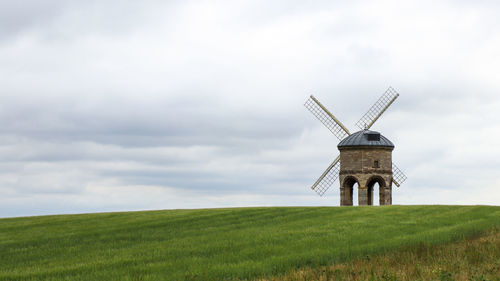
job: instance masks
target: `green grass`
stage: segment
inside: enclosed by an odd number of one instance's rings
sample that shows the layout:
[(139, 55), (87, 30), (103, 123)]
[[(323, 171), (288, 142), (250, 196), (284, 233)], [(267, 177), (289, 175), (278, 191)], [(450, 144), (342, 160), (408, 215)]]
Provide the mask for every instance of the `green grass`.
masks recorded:
[(430, 245), (453, 241), (476, 234), (500, 225), (500, 207), (480, 206), (385, 206), (381, 207), (323, 207), (247, 208), (194, 210), (177, 210), (52, 216), (0, 219), (0, 280), (219, 280), (250, 279), (266, 276), (280, 275), (296, 268), (313, 267), (348, 261), (357, 257), (380, 253), (425, 242)]

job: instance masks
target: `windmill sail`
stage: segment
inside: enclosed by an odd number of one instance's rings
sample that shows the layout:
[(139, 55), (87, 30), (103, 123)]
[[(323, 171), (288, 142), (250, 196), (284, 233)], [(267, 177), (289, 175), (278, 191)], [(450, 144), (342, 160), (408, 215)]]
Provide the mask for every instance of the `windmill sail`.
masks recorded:
[(383, 113), (395, 100), (399, 95), (391, 86), (385, 92), (365, 114), (356, 124), (360, 129), (369, 129), (374, 123)]
[(313, 185), (311, 188), (312, 189), (318, 194), (321, 196), (328, 190), (331, 185), (335, 182), (339, 175), (340, 165), (340, 156), (337, 156), (336, 158), (325, 171), (318, 179)]
[(346, 137), (350, 134), (347, 128), (324, 107), (315, 97), (311, 95), (309, 99), (305, 102), (304, 106), (320, 121), (340, 140), (344, 139)]
[(406, 175), (393, 163), (392, 162), (393, 180), (394, 184), (398, 187), (407, 179)]

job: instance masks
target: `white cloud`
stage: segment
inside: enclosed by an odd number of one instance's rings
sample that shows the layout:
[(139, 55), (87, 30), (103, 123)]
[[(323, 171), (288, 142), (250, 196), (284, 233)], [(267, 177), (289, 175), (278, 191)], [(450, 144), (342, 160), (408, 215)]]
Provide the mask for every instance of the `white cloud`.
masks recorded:
[(302, 105), (309, 94), (314, 94), (352, 131), (357, 120), (390, 84), (402, 94), (374, 127), (395, 143), (394, 160), (410, 178), (401, 188), (394, 191), (394, 204), (497, 204), (500, 194), (495, 187), (499, 181), (496, 171), (500, 154), (497, 145), (500, 102), (499, 90), (500, 34), (497, 21), (498, 3), (485, 1), (472, 3), (441, 1), (355, 1), (342, 3), (289, 1), (276, 2), (252, 1), (211, 2), (207, 1), (170, 2), (96, 1), (52, 1), (41, 6), (34, 2), (29, 5), (5, 4), (1, 12), (4, 29), (0, 29), (0, 193), (0, 216), (30, 215), (53, 213), (174, 208), (275, 205), (338, 205), (338, 187), (334, 185), (324, 198), (318, 197), (308, 188), (337, 155), (336, 140)]

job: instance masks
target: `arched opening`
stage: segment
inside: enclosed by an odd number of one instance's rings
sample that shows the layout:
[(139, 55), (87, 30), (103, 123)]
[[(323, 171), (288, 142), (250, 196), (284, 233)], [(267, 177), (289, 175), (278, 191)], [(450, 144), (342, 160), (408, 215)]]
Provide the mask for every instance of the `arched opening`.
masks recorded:
[(353, 177), (347, 177), (344, 181), (343, 188), (344, 186), (344, 192), (343, 205), (348, 206), (353, 206), (358, 205), (358, 191), (359, 185), (357, 179)]
[(359, 198), (358, 196), (359, 186), (357, 182), (356, 181), (352, 188), (353, 192), (352, 193), (352, 198), (353, 206), (358, 206), (359, 204)]
[(368, 201), (368, 205), (375, 205), (373, 206), (379, 205), (383, 205), (380, 203), (380, 199), (382, 196), (380, 195), (381, 189), (378, 183), (379, 182), (373, 182), (375, 183), (370, 186), (369, 185), (367, 189), (368, 195), (367, 193)]
[(367, 183), (368, 200), (368, 205), (384, 205), (384, 189), (386, 185), (384, 179), (378, 176), (373, 176), (375, 177), (370, 178)]

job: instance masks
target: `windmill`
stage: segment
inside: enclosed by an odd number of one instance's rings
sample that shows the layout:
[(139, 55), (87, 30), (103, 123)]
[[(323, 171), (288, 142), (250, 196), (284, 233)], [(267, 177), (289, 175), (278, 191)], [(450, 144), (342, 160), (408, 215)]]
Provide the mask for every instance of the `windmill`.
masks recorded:
[(373, 205), (373, 187), (376, 181), (379, 185), (380, 199), (380, 205), (392, 205), (392, 182), (398, 187), (406, 180), (406, 176), (392, 161), (392, 151), (395, 145), (379, 133), (369, 130), (372, 126), (394, 101), (400, 95), (390, 86), (384, 93), (355, 125), (362, 130), (352, 134), (345, 126), (312, 95), (303, 105), (319, 120), (341, 141), (338, 146), (340, 153), (311, 187), (317, 193), (322, 196), (340, 176), (341, 194), (341, 205), (352, 205), (353, 185), (358, 182), (360, 205)]

